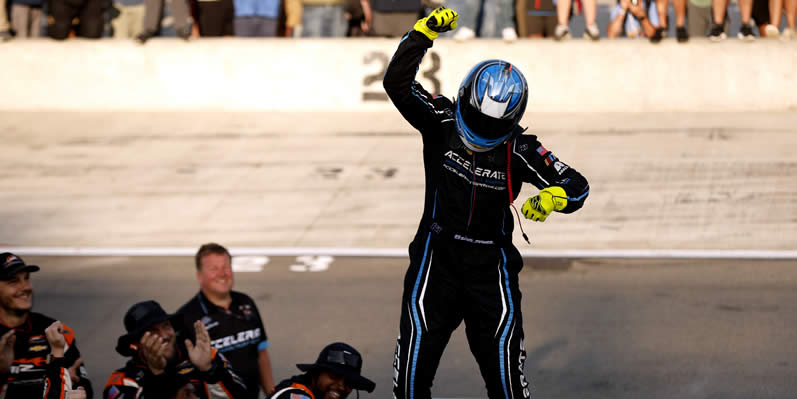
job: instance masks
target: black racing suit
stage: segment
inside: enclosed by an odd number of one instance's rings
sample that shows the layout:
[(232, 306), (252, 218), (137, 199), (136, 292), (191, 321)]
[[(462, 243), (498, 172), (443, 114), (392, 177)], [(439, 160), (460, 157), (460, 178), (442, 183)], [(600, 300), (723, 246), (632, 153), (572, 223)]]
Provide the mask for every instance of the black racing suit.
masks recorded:
[[(63, 359), (54, 358), (48, 362), (48, 355), (52, 352), (44, 331), (56, 320), (36, 312), (30, 312), (26, 322), (15, 328), (14, 359), (8, 374), (0, 374), (0, 398), (23, 398), (27, 399), (50, 398), (63, 398), (68, 390), (80, 387), (86, 390), (87, 398), (92, 398), (93, 394), (92, 385), (88, 378), (86, 367), (82, 365), (75, 370), (79, 379), (77, 383), (73, 384), (68, 369), (73, 366), (81, 357), (80, 352), (77, 347), (74, 331), (62, 322), (64, 339), (66, 344)], [(10, 328), (0, 324), (0, 336), (8, 332)]]
[(405, 277), (399, 334), (394, 361), (394, 398), (430, 398), (430, 390), (440, 358), (452, 332), (464, 319), (469, 346), (478, 363), (490, 398), (529, 398), (528, 384), (523, 374), (525, 355), (518, 274), (522, 268), (522, 259), (511, 241), (514, 224), (510, 204), (517, 196), (524, 181), (541, 189), (550, 186), (562, 186), (568, 197), (568, 202), (562, 213), (572, 213), (582, 206), (590, 190), (584, 177), (552, 154), (532, 135), (523, 135), (520, 127), (515, 138), (487, 152), (477, 153), (468, 151), (457, 134), (454, 116), (454, 104), (445, 97), (431, 95), (414, 79), (421, 59), (433, 42), (419, 32), (411, 31), (402, 40), (384, 75), (384, 86), (390, 98), (407, 121), (422, 133), (425, 174), (425, 206), (419, 228), (409, 248), (410, 265)]

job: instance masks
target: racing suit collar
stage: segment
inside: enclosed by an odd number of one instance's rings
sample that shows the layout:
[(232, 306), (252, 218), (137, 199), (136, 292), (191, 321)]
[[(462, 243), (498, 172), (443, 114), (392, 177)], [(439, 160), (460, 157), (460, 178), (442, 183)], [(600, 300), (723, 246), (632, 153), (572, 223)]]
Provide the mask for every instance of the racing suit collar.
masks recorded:
[(28, 311), (24, 322), (18, 326), (14, 327), (10, 327), (1, 322), (0, 323), (0, 328), (4, 328), (6, 333), (9, 330), (14, 330), (20, 332), (29, 333), (33, 331), (31, 319), (30, 314), (32, 313)]

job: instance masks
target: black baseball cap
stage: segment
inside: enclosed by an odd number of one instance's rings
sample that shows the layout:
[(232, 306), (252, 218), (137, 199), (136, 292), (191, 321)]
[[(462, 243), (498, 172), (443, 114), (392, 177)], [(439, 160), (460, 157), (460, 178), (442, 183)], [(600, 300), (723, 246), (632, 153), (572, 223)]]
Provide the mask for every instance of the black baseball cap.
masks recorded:
[(343, 376), (348, 384), (354, 389), (373, 392), (376, 383), (361, 375), (362, 363), (362, 358), (359, 352), (348, 344), (337, 342), (326, 346), (320, 353), (317, 360), (314, 364), (297, 364), (297, 368), (305, 372), (316, 370), (327, 370)]
[(123, 356), (133, 356), (137, 350), (131, 345), (135, 342), (147, 331), (153, 326), (164, 321), (169, 321), (176, 332), (182, 329), (182, 316), (178, 314), (170, 314), (166, 313), (158, 302), (150, 300), (134, 304), (127, 312), (124, 317), (124, 323), (127, 334), (120, 336), (117, 343), (116, 351)]
[(26, 265), (22, 258), (9, 252), (0, 254), (0, 262), (2, 262), (2, 268), (0, 268), (0, 280), (11, 280), (18, 272), (35, 272), (40, 270), (40, 267), (36, 265)]

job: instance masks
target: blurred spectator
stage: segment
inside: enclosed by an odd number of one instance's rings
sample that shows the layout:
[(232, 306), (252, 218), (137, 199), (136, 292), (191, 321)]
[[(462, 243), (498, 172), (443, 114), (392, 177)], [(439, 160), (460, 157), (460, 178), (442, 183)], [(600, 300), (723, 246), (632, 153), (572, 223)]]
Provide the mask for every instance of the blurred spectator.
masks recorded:
[(687, 9), (688, 24), (687, 22), (689, 36), (698, 37), (707, 37), (713, 24), (712, 9), (711, 11), (712, 0), (688, 0)]
[[(458, 11), (459, 15), (457, 28), (453, 34), (454, 39), (461, 41), (471, 39), (475, 37), (501, 37), (505, 40), (512, 41), (517, 40), (517, 33), (514, 26), (514, 13), (515, 7), (514, 0), (448, 0), (445, 6)], [(406, 26), (414, 26), (410, 24)]]
[(0, 42), (6, 41), (12, 38), (10, 31), (10, 26), (7, 14), (7, 4), (6, 0), (0, 0)]
[(276, 36), (280, 7), (280, 0), (234, 0), (234, 30), (235, 36), (242, 37), (272, 37)]
[[(630, 38), (645, 37), (651, 37), (655, 35), (659, 20), (655, 1), (635, 0), (620, 0), (612, 11), (610, 16), (611, 20), (607, 29), (607, 34), (610, 39), (619, 37), (623, 35)], [(646, 4), (648, 9), (649, 13), (644, 12)]]
[[(770, 26), (770, 12), (769, 1), (758, 0), (753, 2), (752, 19), (759, 29), (759, 33), (762, 38), (768, 37), (773, 39), (773, 36), (768, 36), (766, 31), (769, 24)], [(775, 39), (779, 34), (777, 31), (778, 35), (775, 35)], [(771, 31), (770, 31), (770, 33), (776, 33)]]
[(234, 280), (231, 265), (231, 257), (227, 249), (218, 244), (210, 243), (201, 246), (195, 256), (196, 276), (201, 290), (177, 312), (183, 317), (186, 326), (200, 320), (210, 333), (214, 349), (224, 354), (248, 388), (247, 398), (257, 398), (261, 387), (268, 395), (274, 388), (271, 365), (267, 349), (269, 344), (264, 326), (256, 305), (250, 297), (242, 293), (232, 290)]
[(347, 29), (347, 22), (345, 18), (345, 0), (301, 0), (302, 7), (301, 18), (301, 37), (344, 37)]
[(422, 9), (421, 0), (370, 0), (372, 12), (373, 35), (383, 37), (402, 37), (414, 24), (418, 19)]
[(111, 23), (113, 30), (113, 37), (119, 39), (129, 39), (139, 37), (143, 32), (145, 21), (146, 8), (144, 0), (113, 0), (113, 9)]
[[(774, 38), (781, 37), (784, 39), (789, 40), (795, 37), (797, 30), (795, 23), (797, 19), (797, 0), (769, 0), (770, 23), (765, 28), (765, 36), (769, 38)], [(781, 32), (779, 32), (779, 26), (781, 25), (782, 13), (784, 6), (786, 11), (786, 19), (787, 27)], [(757, 0), (762, 2), (766, 0)]]
[(287, 37), (301, 36), (302, 8), (302, 0), (284, 0), (283, 5), (285, 25), (284, 34)]
[(516, 6), (518, 33), (521, 37), (536, 38), (552, 38), (557, 24), (557, 19), (556, 6), (553, 0), (517, 0)]
[[(10, 253), (1, 253), (0, 258), (0, 327), (0, 388), (3, 397), (32, 399), (39, 398), (63, 398), (67, 390), (83, 388), (90, 398), (93, 392), (77, 346), (74, 332), (62, 322), (32, 311), (34, 295), (33, 287), (30, 278), (32, 273), (41, 270), (37, 265), (26, 265), (21, 258)], [(49, 387), (49, 394), (44, 397), (45, 387)]]
[(346, 0), (345, 12), (345, 16), (348, 22), (348, 26), (346, 34), (347, 37), (353, 37), (366, 36), (371, 32), (372, 26), (372, 11), (370, 3), (368, 0)]
[(354, 390), (364, 390), (370, 393), (375, 389), (375, 383), (361, 375), (362, 365), (362, 357), (356, 349), (344, 343), (333, 343), (325, 347), (320, 353), (315, 363), (311, 364), (296, 364), (297, 368), (305, 373), (280, 382), (275, 393), (269, 399), (309, 399), (314, 398), (323, 399), (332, 398), (345, 399)]
[[(77, 36), (87, 38), (100, 38), (104, 29), (104, 17), (106, 0), (50, 0), (48, 3), (48, 10), (49, 14), (47, 32), (52, 39), (63, 40), (71, 35), (73, 28)], [(77, 21), (77, 25), (73, 27), (73, 21)]]
[(233, 0), (195, 0), (195, 15), (200, 37), (212, 37), (235, 36), (234, 24), (235, 14)]
[(157, 302), (151, 300), (137, 303), (128, 310), (124, 317), (124, 323), (127, 333), (119, 337), (116, 350), (120, 355), (131, 358), (124, 367), (111, 374), (103, 393), (103, 399), (136, 398), (148, 399), (162, 397), (179, 397), (188, 382), (194, 385), (196, 395), (201, 399), (244, 398), (245, 386), (229, 366), (227, 360), (210, 346), (210, 338), (203, 324), (197, 321), (193, 326), (196, 338), (195, 343), (177, 338), (182, 325), (182, 318), (178, 315), (168, 315)]
[(11, 0), (11, 25), (15, 33), (17, 38), (36, 38), (41, 37), (44, 0)]
[[(676, 16), (676, 37), (677, 41), (682, 43), (687, 42), (689, 37), (687, 29), (685, 25), (686, 21), (686, 4), (687, 0), (672, 0), (673, 6)], [(657, 14), (662, 17), (659, 19), (660, 23), (655, 32), (650, 38), (651, 42), (656, 43), (660, 42), (666, 35), (668, 30), (668, 8), (669, 0), (656, 0)]]
[[(136, 37), (137, 42), (143, 44), (151, 38), (157, 35), (160, 30), (162, 18), (166, 0), (144, 0), (145, 10), (143, 32)], [(187, 40), (192, 36), (192, 32), (193, 20), (190, 14), (188, 4), (188, 0), (171, 0), (170, 5), (171, 13), (174, 19), (174, 24), (177, 36)]]
[[(554, 40), (561, 40), (568, 39), (571, 37), (568, 25), (569, 18), (571, 13), (572, 0), (558, 0), (557, 4), (557, 25), (554, 34)], [(596, 23), (597, 7), (597, 0), (582, 0), (583, 8), (586, 24), (585, 35), (592, 40), (596, 41), (600, 39), (600, 31)]]
[[(727, 38), (725, 31), (725, 21), (727, 14), (727, 7), (730, 0), (712, 0), (713, 23), (709, 37), (711, 41), (718, 42)], [(737, 38), (748, 42), (753, 41), (755, 37), (752, 29), (751, 20), (753, 4), (753, 0), (738, 0), (738, 6), (740, 11), (742, 24)]]

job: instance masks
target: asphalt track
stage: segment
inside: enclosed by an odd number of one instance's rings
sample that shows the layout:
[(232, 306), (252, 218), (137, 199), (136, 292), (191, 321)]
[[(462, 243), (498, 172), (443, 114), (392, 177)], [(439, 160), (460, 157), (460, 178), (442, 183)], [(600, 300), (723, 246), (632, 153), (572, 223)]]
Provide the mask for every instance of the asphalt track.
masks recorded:
[[(794, 398), (797, 381), (797, 261), (528, 259), (520, 276), (527, 352), (526, 372), (536, 398)], [(401, 258), (314, 258), (275, 257), (264, 262), (236, 260), (236, 265), (259, 271), (236, 272), (236, 288), (254, 297), (264, 318), (271, 345), (270, 351), (277, 380), (296, 373), (295, 363), (313, 361), (324, 344), (340, 340), (356, 346), (365, 356), (364, 373), (378, 383), (375, 393), (360, 397), (391, 398), (392, 355), (395, 346), (402, 279), (408, 262)], [(113, 349), (117, 338), (123, 331), (122, 316), (129, 306), (140, 300), (156, 299), (170, 312), (190, 298), (197, 290), (191, 257), (45, 257), (27, 256), (25, 261), (43, 266), (33, 277), (36, 310), (62, 320), (72, 327), (98, 392), (112, 370), (125, 362)], [(487, 396), (460, 326), (443, 355), (433, 391), (435, 398), (479, 398)]]
[[(420, 137), (398, 112), (350, 113), (237, 113), (216, 111), (176, 113), (88, 112), (0, 112), (0, 133), (4, 146), (0, 183), (0, 246), (132, 248), (161, 247), (197, 248), (203, 242), (217, 241), (231, 248), (403, 248), (415, 233), (423, 207), (424, 183)], [(547, 147), (587, 177), (592, 188), (586, 205), (575, 215), (555, 215), (544, 224), (524, 223), (536, 250), (757, 250), (794, 251), (797, 234), (797, 130), (797, 112), (761, 113), (595, 113), (552, 114), (527, 112), (526, 123)], [(537, 190), (527, 184), (516, 201), (517, 207)], [(515, 228), (515, 242), (522, 242), (519, 229)]]

